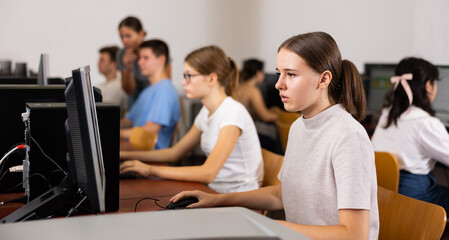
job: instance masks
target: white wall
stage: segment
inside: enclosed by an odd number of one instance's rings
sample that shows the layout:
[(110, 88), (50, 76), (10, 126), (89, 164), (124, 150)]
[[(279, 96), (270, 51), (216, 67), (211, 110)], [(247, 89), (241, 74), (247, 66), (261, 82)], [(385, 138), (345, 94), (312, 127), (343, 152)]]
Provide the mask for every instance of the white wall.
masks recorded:
[(402, 57), (413, 55), (425, 58), (433, 63), (449, 65), (449, 0), (317, 0), (313, 1), (299, 0), (134, 0), (120, 1), (116, 0), (78, 1), (44, 0), (18, 0), (12, 1), (2, 0), (0, 4), (0, 59), (9, 59), (15, 62), (27, 62), (31, 69), (37, 70), (39, 55), (47, 52), (50, 57), (50, 76), (65, 77), (70, 76), (72, 69), (89, 64), (92, 69), (92, 77), (96, 83), (104, 80), (98, 73), (96, 64), (100, 47), (111, 44), (121, 45), (117, 29), (118, 22), (127, 15), (135, 15), (141, 19), (148, 33), (147, 38), (161, 38), (169, 44), (173, 61), (173, 79), (180, 93), (182, 93), (181, 78), (184, 56), (196, 48), (210, 44), (217, 44), (240, 64), (244, 58), (257, 57), (265, 60), (267, 71), (274, 72), (276, 51), (282, 41), (293, 35), (310, 31), (325, 31), (333, 35), (340, 47), (343, 57), (352, 60), (362, 72), (364, 62), (398, 62)]

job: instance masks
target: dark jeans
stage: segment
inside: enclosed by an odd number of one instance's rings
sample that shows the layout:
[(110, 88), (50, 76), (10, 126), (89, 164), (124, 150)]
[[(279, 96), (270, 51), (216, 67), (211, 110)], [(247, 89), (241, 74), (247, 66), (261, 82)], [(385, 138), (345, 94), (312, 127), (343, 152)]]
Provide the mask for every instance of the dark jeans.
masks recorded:
[(401, 171), (400, 176), (399, 193), (417, 199), (424, 201), (433, 203), (441, 206), (445, 208), (446, 212), (449, 212), (449, 188), (442, 186), (437, 185), (435, 176), (431, 173), (424, 175), (413, 174), (405, 171)]

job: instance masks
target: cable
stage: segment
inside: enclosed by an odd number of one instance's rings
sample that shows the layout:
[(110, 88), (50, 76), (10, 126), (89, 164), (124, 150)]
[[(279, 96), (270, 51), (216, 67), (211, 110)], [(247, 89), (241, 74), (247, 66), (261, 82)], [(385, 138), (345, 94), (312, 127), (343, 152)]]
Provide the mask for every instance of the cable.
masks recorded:
[(84, 202), (87, 197), (88, 196), (84, 196), (77, 204), (77, 205), (73, 207), (69, 210), (67, 215), (66, 218), (68, 218), (72, 216), (73, 214), (77, 212), (77, 208)]
[(67, 174), (67, 172), (62, 169), (55, 161), (46, 154), (45, 153), (41, 147), (38, 143), (31, 135), (30, 133), (29, 135), (31, 139), (38, 147), (43, 155), (56, 165), (66, 176)]
[(20, 149), (24, 149), (28, 146), (24, 144), (19, 144), (21, 145), (18, 145), (10, 150), (8, 153), (6, 153), (0, 161), (0, 166), (4, 160), (11, 154), (15, 151)]
[[(0, 170), (0, 174), (2, 172), (4, 167), (6, 164), (6, 163), (2, 165), (1, 164), (2, 162), (8, 158), (10, 154), (17, 150), (25, 149), (27, 145), (23, 144), (18, 144), (20, 145), (15, 146), (7, 153), (4, 156), (0, 161), (0, 165), (1, 165)], [(0, 178), (0, 182), (8, 172), (8, 170), (7, 169), (2, 175)]]
[[(51, 188), (51, 186), (49, 182), (45, 177), (45, 176), (39, 173), (34, 173), (32, 174), (24, 180), (18, 184), (13, 187), (6, 190), (3, 192), (7, 192), (19, 186), (29, 179), (34, 176), (40, 176), (45, 180), (49, 187), (50, 190)], [(3, 179), (3, 175), (5, 175), (4, 173), (2, 176)], [(1, 177), (0, 179), (1, 181)]]
[(165, 209), (166, 208), (158, 204), (158, 201), (161, 201), (158, 199), (147, 197), (145, 198), (141, 198), (143, 199), (138, 200), (135, 206), (134, 212), (136, 212), (138, 204), (142, 201), (145, 200), (154, 200), (156, 205), (160, 207), (161, 208)]
[(26, 203), (27, 201), (27, 196), (26, 195), (19, 197), (8, 201), (2, 202), (0, 202), (0, 206), (5, 204), (14, 203)]
[[(0, 178), (0, 182), (3, 178), (9, 171), (5, 171)], [(0, 172), (1, 172), (1, 171), (0, 170)]]
[(47, 174), (50, 175), (57, 172), (62, 172), (63, 173), (65, 172), (59, 169), (56, 169), (52, 171)]

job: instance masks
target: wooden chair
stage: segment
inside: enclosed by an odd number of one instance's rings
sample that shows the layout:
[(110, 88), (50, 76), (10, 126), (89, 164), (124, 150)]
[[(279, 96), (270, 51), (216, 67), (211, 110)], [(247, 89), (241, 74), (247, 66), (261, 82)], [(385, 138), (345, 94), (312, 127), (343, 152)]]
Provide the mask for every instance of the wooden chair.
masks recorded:
[(155, 146), (157, 141), (157, 134), (155, 133), (151, 133), (139, 127), (134, 127), (131, 132), (130, 139), (129, 137), (129, 142), (131, 146), (139, 150), (150, 150), (154, 149)]
[(375, 152), (375, 161), (377, 177), (377, 181), (378, 185), (398, 193), (399, 185), (399, 180), (400, 172), (398, 162), (396, 157), (392, 154), (388, 152)]
[(174, 146), (175, 142), (176, 142), (180, 127), (180, 122), (178, 122), (175, 127), (172, 137), (170, 144), (170, 147)]
[(446, 211), (440, 206), (405, 196), (385, 188), (378, 186), (378, 196), (379, 218), (380, 226), (379, 235), (379, 239), (425, 239), (427, 240), (440, 239), (444, 231), (446, 224)]
[(279, 181), (277, 177), (282, 165), (284, 157), (268, 150), (262, 148), (262, 154), (264, 165), (264, 176), (263, 180), (262, 187), (268, 186), (275, 185), (279, 183)]
[[(262, 187), (275, 185), (279, 183), (279, 179), (277, 177), (282, 165), (284, 157), (263, 148), (262, 149), (262, 154), (264, 165), (264, 176), (263, 180)], [(284, 210), (278, 210), (270, 211), (266, 210), (262, 211), (263, 215), (264, 215), (273, 219), (285, 220), (285, 215)]]
[(301, 114), (297, 112), (291, 112), (283, 111), (279, 111), (278, 114), (278, 121), (285, 123), (289, 123), (290, 124), (294, 122), (295, 120), (301, 116)]
[(283, 151), (285, 152), (288, 139), (289, 128), (294, 121), (301, 116), (301, 114), (297, 112), (291, 112), (282, 111), (278, 112), (278, 121), (277, 119), (276, 124), (278, 131), (280, 140)]

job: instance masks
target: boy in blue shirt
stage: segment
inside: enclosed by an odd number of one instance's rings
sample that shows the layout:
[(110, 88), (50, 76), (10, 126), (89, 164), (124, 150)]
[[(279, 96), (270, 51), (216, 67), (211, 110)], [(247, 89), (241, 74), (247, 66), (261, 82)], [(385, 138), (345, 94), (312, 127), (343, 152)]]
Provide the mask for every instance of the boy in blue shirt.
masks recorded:
[(129, 139), (133, 127), (139, 127), (149, 132), (158, 133), (158, 138), (155, 149), (169, 148), (174, 130), (180, 118), (180, 109), (178, 95), (165, 70), (168, 63), (169, 56), (169, 52), (167, 44), (160, 40), (153, 39), (144, 42), (140, 45), (139, 52), (139, 57), (138, 64), (143, 75), (148, 76), (149, 86), (144, 89), (131, 109), (125, 118), (121, 120), (120, 127), (121, 125), (120, 138)]

